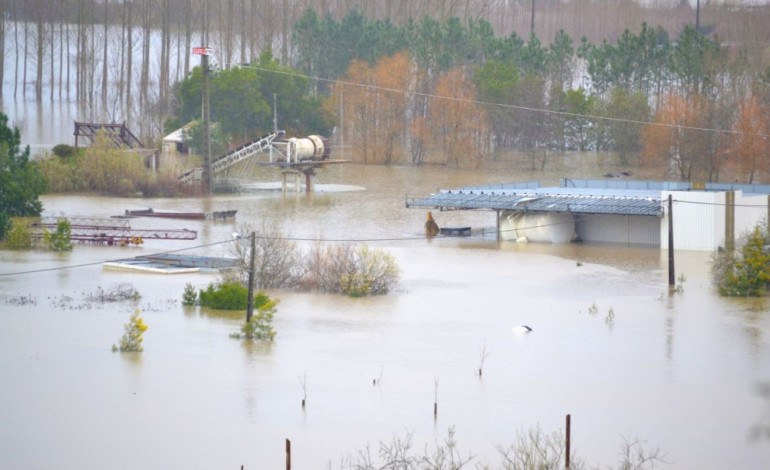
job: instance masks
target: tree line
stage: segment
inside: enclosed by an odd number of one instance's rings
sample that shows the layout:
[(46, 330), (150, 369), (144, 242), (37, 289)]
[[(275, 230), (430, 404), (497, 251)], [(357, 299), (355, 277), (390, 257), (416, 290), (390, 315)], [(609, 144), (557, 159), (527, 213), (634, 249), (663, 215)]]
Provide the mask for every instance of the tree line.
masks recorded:
[(307, 10), (294, 27), (295, 67), (315, 81), (314, 91), (327, 95), (327, 110), (337, 110), (345, 144), (356, 148), (355, 157), (366, 163), (442, 163), (470, 167), (509, 151), (527, 152), (534, 166), (545, 167), (548, 155), (576, 150), (612, 151), (618, 155), (621, 164), (649, 164), (665, 170), (667, 178), (718, 180), (722, 171), (733, 168), (750, 183), (770, 171), (770, 65), (749, 61), (747, 50), (727, 44), (716, 35), (708, 36), (688, 25), (674, 38), (663, 28), (642, 23), (636, 32), (627, 29), (613, 42), (590, 43), (584, 36), (577, 41), (561, 29), (547, 45), (534, 34), (498, 36), (486, 20), (450, 18), (444, 22), (429, 17), (400, 26), (353, 11), (338, 21), (333, 16), (320, 17), (315, 10)]
[[(214, 46), (216, 73), (234, 69), (237, 64), (257, 64), (263, 51), (270, 51), (280, 65), (310, 77), (308, 93), (314, 99), (326, 99), (323, 114), (299, 112), (316, 123), (293, 122), (293, 129), (330, 128), (341, 121), (345, 145), (354, 145), (365, 162), (422, 163), (432, 153), (441, 154), (444, 161), (468, 166), (511, 150), (526, 151), (534, 164), (543, 166), (549, 153), (571, 150), (617, 151), (624, 163), (641, 154), (649, 164), (657, 161), (650, 140), (666, 143), (665, 132), (643, 131), (642, 122), (667, 118), (666, 109), (683, 109), (676, 97), (695, 110), (690, 118), (669, 122), (680, 130), (682, 144), (671, 153), (667, 166), (683, 178), (700, 177), (687, 169), (709, 165), (707, 177), (718, 178), (719, 170), (766, 144), (746, 136), (761, 135), (767, 100), (762, 96), (768, 64), (760, 52), (770, 35), (766, 23), (769, 7), (720, 8), (709, 4), (700, 10), (700, 29), (681, 26), (695, 21), (695, 11), (685, 2), (656, 2), (645, 8), (634, 2), (599, 0), (474, 1), (440, 0), (387, 2), (282, 0), (4, 0), (0, 2), (3, 45), (0, 70), (14, 71), (13, 95), (31, 93), (38, 99), (70, 99), (71, 93), (92, 120), (134, 124), (145, 141), (152, 142), (164, 131), (164, 122), (181, 122), (183, 111), (196, 105), (180, 102), (180, 85), (192, 76), (196, 58), (189, 53), (194, 44)], [(688, 150), (689, 128), (721, 128), (706, 147), (711, 156), (703, 157), (701, 148)], [(379, 83), (404, 84), (402, 97), (384, 95)], [(740, 161), (750, 179), (764, 171), (760, 161), (750, 164)], [(334, 81), (359, 77), (368, 85), (355, 90)], [(381, 61), (407, 67), (406, 72), (391, 69), (385, 74)], [(272, 104), (270, 96), (261, 97), (262, 116)], [(437, 96), (455, 97), (460, 99), (438, 103)], [(473, 122), (455, 122), (467, 115)], [(246, 132), (264, 132), (262, 126)]]

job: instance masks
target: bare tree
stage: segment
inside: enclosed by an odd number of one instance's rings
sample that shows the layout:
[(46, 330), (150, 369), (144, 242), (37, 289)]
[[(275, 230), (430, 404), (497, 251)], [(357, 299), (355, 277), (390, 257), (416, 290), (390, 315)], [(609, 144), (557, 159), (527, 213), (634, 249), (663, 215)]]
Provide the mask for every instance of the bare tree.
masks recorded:
[(103, 23), (102, 66), (101, 98), (101, 105), (103, 109), (107, 108), (108, 75), (108, 48), (109, 44), (108, 37), (109, 31), (108, 27), (109, 23), (109, 16), (108, 18), (109, 9), (106, 3), (103, 6), (104, 10), (103, 15)]
[[(6, 13), (5, 1), (0, 1), (0, 84), (4, 83), (5, 52), (5, 45), (6, 23)], [(0, 89), (0, 101), (2, 101), (2, 89)]]
[(160, 14), (161, 20), (161, 50), (160, 67), (158, 89), (159, 97), (159, 111), (161, 115), (165, 115), (168, 108), (167, 101), (170, 85), (169, 81), (170, 71), (170, 49), (171, 39), (169, 15), (169, 0), (161, 0), (161, 10)]

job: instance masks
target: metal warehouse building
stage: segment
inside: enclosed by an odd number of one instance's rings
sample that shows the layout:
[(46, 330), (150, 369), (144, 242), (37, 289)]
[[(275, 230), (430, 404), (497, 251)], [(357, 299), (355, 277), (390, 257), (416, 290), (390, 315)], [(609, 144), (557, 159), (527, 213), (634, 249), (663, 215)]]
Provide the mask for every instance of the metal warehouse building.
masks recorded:
[[(563, 178), (558, 187), (540, 187), (539, 182), (531, 182), (476, 186), (443, 190), (427, 197), (407, 199), (407, 207), (440, 210), (488, 210), (496, 212), (498, 239), (505, 240), (563, 243), (574, 241), (651, 246), (667, 249), (669, 224), (672, 219), (675, 249), (712, 251), (729, 243), (759, 222), (767, 220), (770, 209), (770, 185), (674, 182), (623, 180), (583, 180)], [(669, 214), (669, 195), (671, 200), (671, 214)]]

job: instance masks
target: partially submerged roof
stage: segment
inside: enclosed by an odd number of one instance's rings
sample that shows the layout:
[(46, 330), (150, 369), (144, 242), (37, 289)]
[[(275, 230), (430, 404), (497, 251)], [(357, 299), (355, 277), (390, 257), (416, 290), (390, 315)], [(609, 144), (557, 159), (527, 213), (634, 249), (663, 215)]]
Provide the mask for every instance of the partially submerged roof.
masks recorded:
[(407, 207), (429, 208), (443, 210), (506, 210), (522, 212), (567, 212), (579, 214), (609, 214), (624, 215), (663, 216), (663, 211), (659, 189), (632, 189), (573, 187), (564, 187), (564, 179), (561, 187), (540, 188), (538, 182), (531, 182), (476, 186), (441, 191), (428, 197), (407, 199)]
[(506, 210), (522, 212), (568, 212), (578, 214), (612, 214), (616, 215), (663, 216), (662, 191), (740, 191), (755, 195), (770, 194), (770, 185), (762, 184), (705, 183), (614, 179), (578, 179), (562, 178), (558, 187), (541, 188), (538, 182), (526, 182), (471, 186), (455, 189), (445, 189), (427, 197), (407, 199), (406, 207), (445, 210)]
[(601, 190), (601, 195), (592, 190), (590, 194), (580, 190), (558, 191), (563, 188), (543, 188), (531, 190), (445, 190), (424, 198), (407, 200), (407, 207), (418, 207), (445, 210), (467, 210), (472, 209), (505, 210), (524, 212), (567, 212), (581, 214), (602, 214), (663, 216), (659, 191), (656, 195), (650, 194), (620, 194), (615, 190)]
[(233, 268), (240, 265), (240, 260), (232, 258), (225, 258), (190, 255), (170, 254), (159, 254), (143, 256), (138, 256), (133, 258), (111, 261), (103, 263), (103, 267), (112, 269), (147, 272), (151, 273), (174, 274), (197, 272), (202, 269), (221, 270)]

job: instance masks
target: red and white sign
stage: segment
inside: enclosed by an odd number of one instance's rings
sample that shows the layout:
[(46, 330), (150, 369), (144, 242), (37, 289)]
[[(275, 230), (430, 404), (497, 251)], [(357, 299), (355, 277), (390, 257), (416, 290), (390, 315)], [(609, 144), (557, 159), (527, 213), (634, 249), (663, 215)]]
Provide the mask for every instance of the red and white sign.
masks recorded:
[(213, 52), (213, 48), (207, 47), (193, 47), (192, 49), (192, 53), (196, 55), (211, 55)]

